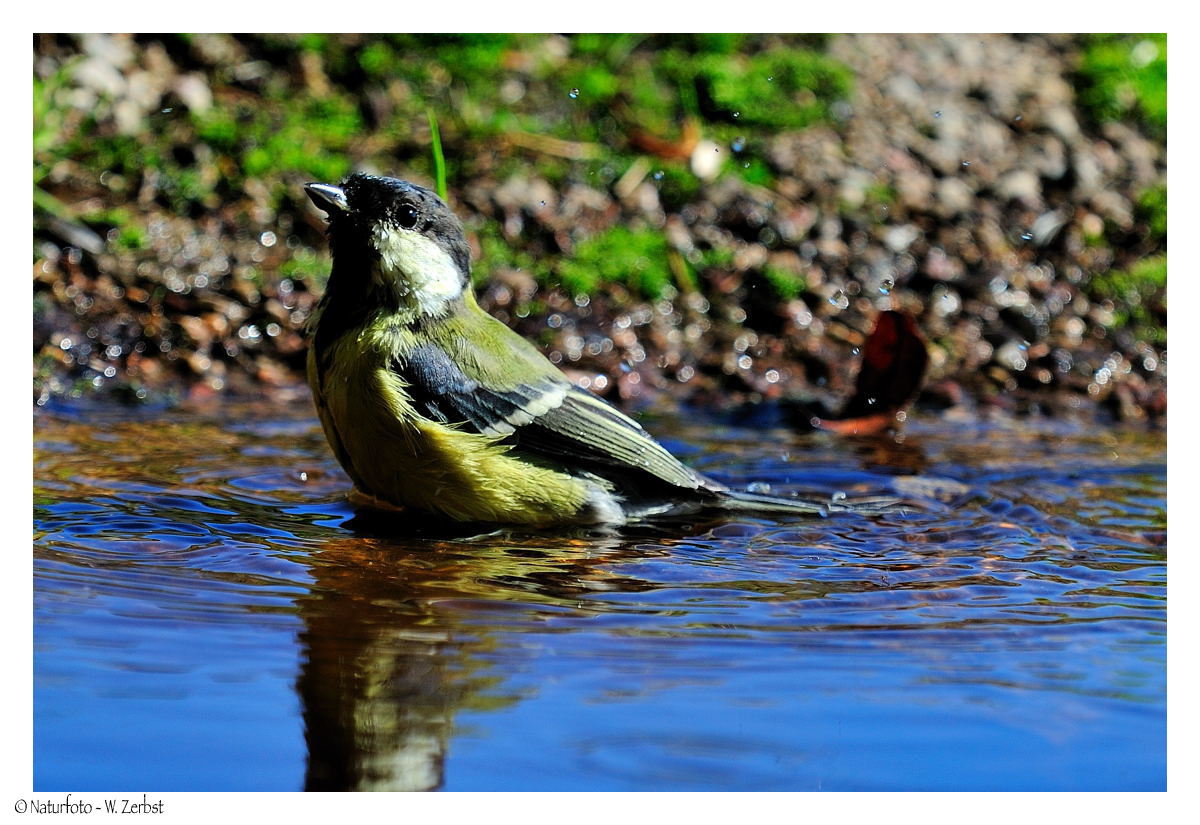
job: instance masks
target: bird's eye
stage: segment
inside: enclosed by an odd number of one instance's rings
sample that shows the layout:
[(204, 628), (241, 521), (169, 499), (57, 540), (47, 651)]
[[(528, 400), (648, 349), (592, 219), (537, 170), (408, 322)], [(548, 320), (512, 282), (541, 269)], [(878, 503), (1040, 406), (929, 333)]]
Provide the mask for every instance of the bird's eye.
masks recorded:
[(416, 225), (418, 217), (418, 213), (416, 209), (408, 204), (400, 207), (397, 213), (397, 220), (400, 226), (406, 229), (411, 229)]

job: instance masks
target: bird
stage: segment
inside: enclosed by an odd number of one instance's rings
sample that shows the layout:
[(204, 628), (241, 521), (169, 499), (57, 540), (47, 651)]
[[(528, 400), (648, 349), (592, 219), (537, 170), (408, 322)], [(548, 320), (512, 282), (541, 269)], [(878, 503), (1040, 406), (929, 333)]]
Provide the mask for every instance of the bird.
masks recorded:
[(339, 184), (307, 183), (305, 193), (327, 217), (332, 266), (326, 289), (305, 330), (309, 344), (306, 373), (323, 429), (335, 456), (354, 484), (353, 500), (369, 507), (448, 521), (530, 526), (615, 525), (662, 516), (683, 516), (709, 511), (811, 516), (856, 507), (852, 500), (820, 502), (733, 490), (680, 462), (636, 421), (605, 400), (577, 386), (530, 342), (482, 309), (472, 293), (470, 250), (462, 223), (447, 204), (430, 189), (396, 178), (355, 172)]

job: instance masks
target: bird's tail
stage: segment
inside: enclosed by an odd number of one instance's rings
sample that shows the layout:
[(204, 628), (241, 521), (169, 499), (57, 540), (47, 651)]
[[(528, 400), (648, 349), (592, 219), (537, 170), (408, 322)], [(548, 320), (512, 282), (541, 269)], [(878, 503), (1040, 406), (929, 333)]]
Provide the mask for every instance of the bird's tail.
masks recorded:
[(899, 497), (882, 495), (848, 498), (838, 493), (826, 500), (781, 497), (764, 494), (728, 490), (722, 492), (719, 502), (720, 507), (729, 511), (765, 514), (795, 514), (814, 515), (823, 517), (840, 512), (848, 512), (864, 515), (878, 515), (892, 511), (901, 501)]

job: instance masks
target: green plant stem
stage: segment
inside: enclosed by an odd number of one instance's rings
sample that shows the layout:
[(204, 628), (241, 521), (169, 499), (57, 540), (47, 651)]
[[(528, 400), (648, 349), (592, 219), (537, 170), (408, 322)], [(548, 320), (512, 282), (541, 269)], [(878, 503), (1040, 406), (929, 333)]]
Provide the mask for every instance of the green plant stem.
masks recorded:
[(445, 161), (442, 149), (437, 119), (432, 108), (428, 108), (427, 113), (431, 130), (431, 139), (436, 172), (436, 192), (443, 200), (447, 200), (446, 171)]

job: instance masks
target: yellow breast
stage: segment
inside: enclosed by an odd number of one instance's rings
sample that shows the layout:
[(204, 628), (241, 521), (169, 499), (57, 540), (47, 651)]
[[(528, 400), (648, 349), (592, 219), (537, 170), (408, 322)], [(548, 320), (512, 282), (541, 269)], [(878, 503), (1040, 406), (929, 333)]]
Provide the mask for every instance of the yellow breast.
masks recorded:
[(462, 521), (481, 521), (544, 525), (577, 522), (595, 493), (588, 484), (567, 474), (528, 463), (510, 454), (508, 446), (499, 444), (496, 437), (474, 433), (426, 419), (413, 408), (404, 381), (385, 367), (387, 362), (353, 331), (334, 343), (329, 369), (319, 376), (311, 350), (307, 373), (325, 433), (338, 459), (362, 493), (389, 504), (432, 513)]

